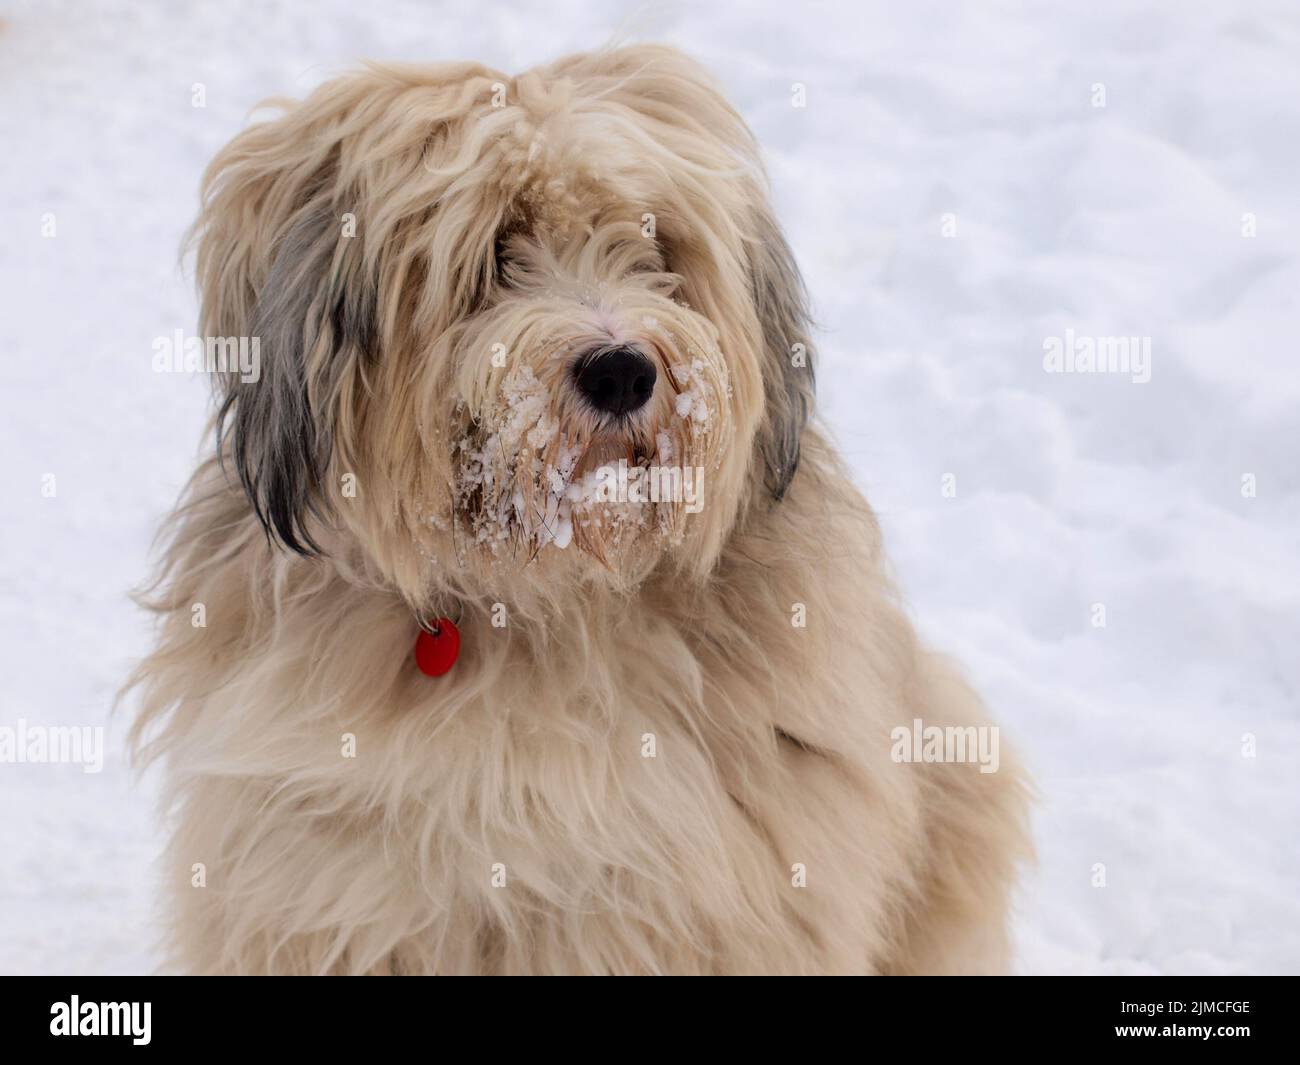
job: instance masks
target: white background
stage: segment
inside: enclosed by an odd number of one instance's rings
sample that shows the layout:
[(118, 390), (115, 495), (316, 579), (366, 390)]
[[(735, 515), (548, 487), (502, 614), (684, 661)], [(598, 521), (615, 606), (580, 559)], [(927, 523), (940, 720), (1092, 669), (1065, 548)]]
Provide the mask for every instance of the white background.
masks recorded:
[[(1024, 972), (1154, 973), (1273, 972), (1300, 970), (1300, 712), (1300, 547), (1298, 242), (1300, 227), (1300, 14), (1294, 3), (983, 3), (703, 4), (312, 2), (190, 6), (174, 3), (0, 5), (0, 85), (0, 724), (109, 725), (110, 758), (99, 776), (68, 766), (0, 765), (0, 972), (132, 972), (155, 966), (153, 781), (135, 782), (120, 755), (125, 714), (108, 715), (115, 690), (148, 643), (148, 623), (126, 596), (147, 574), (150, 537), (194, 465), (206, 411), (206, 382), (151, 372), (153, 338), (198, 327), (191, 281), (177, 259), (203, 167), (262, 97), (302, 92), (361, 58), (476, 59), (513, 71), (617, 37), (674, 42), (710, 64), (765, 146), (779, 209), (813, 292), (820, 326), (820, 409), (882, 519), (891, 555), (923, 632), (961, 658), (1037, 776), (1039, 871), (1025, 883), (1017, 914), (1018, 966)], [(1070, 327), (1080, 334), (1152, 337), (1152, 381), (1045, 374), (1042, 342)], [(1092, 603), (1106, 605), (1106, 628), (1091, 626)], [(206, 109), (190, 106), (195, 82), (206, 86)], [(1256, 736), (1258, 757), (1242, 758), (1243, 734)], [(792, 107), (793, 83), (806, 85), (807, 107)], [(41, 497), (46, 473), (57, 475), (57, 497)], [(58, 236), (42, 237), (43, 215), (54, 214)], [(941, 495), (943, 475), (956, 476), (956, 498)], [(1105, 863), (1106, 887), (1092, 887), (1094, 864)], [(1246, 473), (1258, 479), (1255, 499), (1240, 492)], [(940, 235), (946, 213), (956, 215), (956, 237)], [(1244, 214), (1256, 216), (1257, 236), (1242, 237)]]

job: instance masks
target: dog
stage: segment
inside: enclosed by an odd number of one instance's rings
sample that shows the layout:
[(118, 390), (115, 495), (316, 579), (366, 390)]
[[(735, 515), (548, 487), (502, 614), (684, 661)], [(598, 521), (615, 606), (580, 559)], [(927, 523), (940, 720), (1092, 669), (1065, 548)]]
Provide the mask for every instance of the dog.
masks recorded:
[(921, 647), (885, 569), (878, 523), (814, 419), (808, 294), (772, 209), (755, 137), (698, 64), (670, 47), (637, 44), (572, 56), (513, 78), (475, 63), (376, 65), (339, 77), (238, 135), (210, 164), (193, 233), (204, 337), (254, 338), (261, 365), (253, 376), (219, 368), (213, 445), (166, 527), (164, 557), (144, 599), (158, 615), (159, 642), (129, 681), (140, 703), (131, 736), (141, 762), (162, 761), (171, 838), (165, 854), (167, 966), (198, 974), (891, 974), (1004, 972), (1010, 898), (1028, 844), (1025, 774), (1004, 750), (993, 773), (969, 760), (900, 757), (896, 733), (916, 726), (970, 733), (991, 728), (979, 701), (947, 661)]

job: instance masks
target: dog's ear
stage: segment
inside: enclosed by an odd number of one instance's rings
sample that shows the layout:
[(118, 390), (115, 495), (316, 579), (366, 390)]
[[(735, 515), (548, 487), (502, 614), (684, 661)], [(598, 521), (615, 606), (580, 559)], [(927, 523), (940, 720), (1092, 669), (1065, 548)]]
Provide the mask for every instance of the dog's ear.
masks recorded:
[(754, 304), (762, 332), (765, 410), (755, 445), (763, 470), (765, 486), (775, 500), (782, 500), (798, 467), (802, 434), (812, 408), (814, 389), (810, 315), (807, 292), (791, 250), (769, 207), (765, 206), (756, 212), (749, 255)]
[(268, 534), (293, 551), (308, 555), (319, 551), (307, 527), (308, 514), (323, 518), (328, 509), (320, 488), (332, 454), (334, 421), (341, 383), (373, 348), (374, 299), (364, 286), (338, 287), (341, 234), (338, 213), (327, 198), (306, 205), (278, 240), (267, 278), (257, 296), (251, 334), (258, 339), (262, 356), (261, 379), (253, 385), (229, 377), (218, 428), (230, 434), (233, 463), (256, 514)]
[(362, 275), (357, 241), (346, 235), (347, 215), (358, 202), (338, 181), (338, 152), (318, 118), (293, 109), (279, 120), (244, 131), (216, 158), (205, 177), (203, 209), (194, 230), (204, 335), (245, 338), (258, 357), (255, 374), (223, 373), (217, 426), (219, 455), (231, 461), (256, 516), (271, 539), (306, 556), (320, 551), (308, 528), (308, 516), (324, 517), (330, 508), (320, 489), (332, 454), (335, 421), (346, 384), (374, 350), (375, 292)]

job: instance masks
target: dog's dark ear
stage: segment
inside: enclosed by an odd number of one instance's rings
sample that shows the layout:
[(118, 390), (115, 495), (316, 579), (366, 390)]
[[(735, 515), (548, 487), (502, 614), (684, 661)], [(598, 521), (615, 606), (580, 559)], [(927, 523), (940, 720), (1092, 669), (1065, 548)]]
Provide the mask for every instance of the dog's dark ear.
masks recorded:
[(750, 267), (754, 303), (763, 334), (763, 369), (765, 409), (755, 444), (763, 470), (765, 486), (777, 502), (784, 497), (798, 467), (802, 434), (812, 408), (814, 385), (809, 304), (806, 289), (790, 248), (780, 228), (768, 209), (757, 213), (753, 243), (750, 249)]
[(323, 517), (327, 509), (320, 491), (333, 446), (332, 431), (339, 382), (371, 348), (373, 309), (364, 286), (342, 286), (344, 250), (339, 215), (325, 198), (312, 201), (298, 211), (272, 246), (270, 268), (252, 303), (250, 342), (260, 354), (257, 381), (229, 374), (218, 422), (218, 434), (229, 437), (229, 453), (243, 489), (267, 534), (294, 552), (306, 555), (320, 551), (307, 528), (308, 515)]
[(204, 337), (241, 338), (255, 357), (253, 371), (219, 373), (218, 453), (234, 470), (267, 537), (304, 556), (320, 552), (308, 528), (310, 517), (327, 518), (330, 506), (321, 489), (336, 441), (334, 430), (346, 384), (374, 349), (375, 287), (362, 276), (359, 242), (346, 232), (358, 199), (350, 190), (336, 188), (337, 152), (307, 149), (323, 139), (291, 113), (281, 120), (244, 131), (216, 158), (204, 180), (203, 209), (190, 238), (198, 248), (197, 265)]

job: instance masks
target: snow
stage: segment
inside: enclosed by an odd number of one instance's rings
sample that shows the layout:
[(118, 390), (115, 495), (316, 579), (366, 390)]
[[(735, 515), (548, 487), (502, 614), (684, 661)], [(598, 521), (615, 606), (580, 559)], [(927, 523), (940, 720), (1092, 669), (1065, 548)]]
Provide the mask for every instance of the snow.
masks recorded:
[(707, 425), (710, 414), (710, 400), (712, 396), (712, 389), (708, 382), (705, 363), (697, 357), (689, 364), (679, 364), (671, 367), (671, 373), (679, 388), (684, 389), (676, 396), (675, 413), (681, 419)]
[[(473, 57), (513, 70), (617, 36), (676, 42), (713, 67), (765, 147), (780, 213), (817, 302), (821, 410), (880, 515), (896, 570), (927, 638), (960, 657), (1037, 779), (1039, 870), (1026, 882), (1017, 912), (1018, 969), (1037, 973), (1268, 973), (1300, 970), (1300, 712), (1300, 473), (1297, 466), (1300, 116), (1300, 13), (1286, 0), (1226, 4), (1101, 0), (1078, 4), (879, 2), (665, 6), (573, 0), (546, 3), (230, 3), (195, 9), (163, 1), (85, 4), (13, 4), (0, 31), (0, 144), (0, 451), (0, 725), (106, 726), (105, 768), (0, 764), (0, 972), (145, 972), (155, 965), (152, 863), (159, 847), (150, 780), (134, 782), (121, 757), (124, 715), (109, 712), (117, 686), (148, 644), (148, 622), (126, 597), (146, 574), (149, 539), (194, 465), (206, 413), (206, 384), (192, 376), (152, 371), (153, 340), (197, 327), (192, 286), (176, 262), (203, 166), (264, 96), (300, 93), (363, 57), (427, 60)], [(1150, 375), (1045, 372), (1044, 343), (1072, 336), (1150, 338)]]

